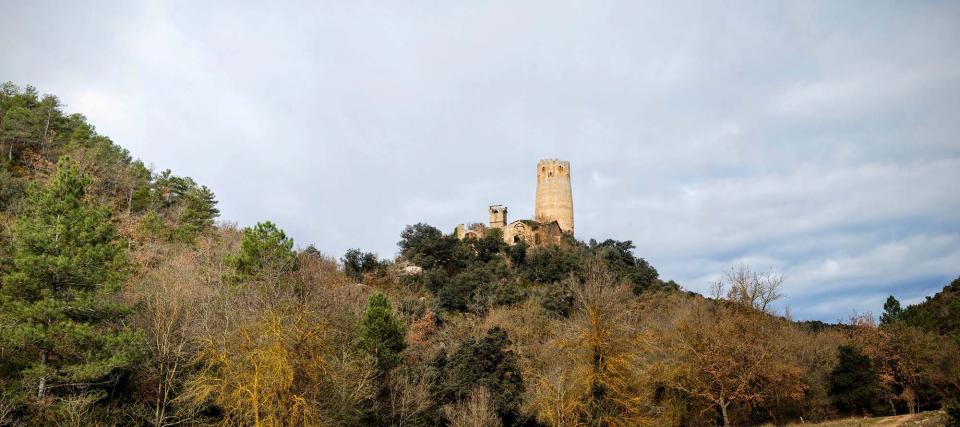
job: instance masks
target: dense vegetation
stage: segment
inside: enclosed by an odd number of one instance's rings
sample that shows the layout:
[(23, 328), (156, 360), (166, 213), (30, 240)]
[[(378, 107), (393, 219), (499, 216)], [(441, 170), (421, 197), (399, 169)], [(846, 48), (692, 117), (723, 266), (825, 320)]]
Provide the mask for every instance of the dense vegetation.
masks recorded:
[(848, 415), (902, 413), (954, 405), (960, 389), (960, 278), (926, 301), (905, 309), (891, 296), (879, 322), (864, 314), (843, 325), (793, 321), (772, 311), (784, 278), (741, 266), (731, 267), (709, 297), (682, 292), (678, 283), (662, 280), (653, 266), (634, 255), (631, 241), (565, 241), (560, 246), (505, 246), (497, 233), (464, 242), (423, 223), (402, 230), (397, 260), (379, 259), (375, 254), (352, 248), (338, 261), (309, 246), (301, 251), (279, 226), (267, 221), (242, 229), (214, 222), (219, 214), (213, 192), (189, 178), (151, 170), (95, 130), (81, 115), (65, 115), (55, 97), (5, 84), (0, 97), (0, 281), (0, 425), (398, 425), (402, 426), (575, 425), (741, 425), (819, 420)]

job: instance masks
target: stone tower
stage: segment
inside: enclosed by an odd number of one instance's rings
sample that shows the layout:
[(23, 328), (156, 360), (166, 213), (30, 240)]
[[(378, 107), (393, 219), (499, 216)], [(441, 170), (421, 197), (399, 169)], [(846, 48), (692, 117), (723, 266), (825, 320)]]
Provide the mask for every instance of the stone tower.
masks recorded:
[(492, 205), (488, 207), (489, 213), (489, 226), (494, 229), (500, 229), (504, 228), (507, 224), (507, 207), (502, 205)]
[(540, 160), (537, 165), (537, 186), (535, 206), (535, 221), (546, 223), (557, 221), (562, 231), (570, 235), (574, 235), (573, 205), (569, 162), (554, 159)]

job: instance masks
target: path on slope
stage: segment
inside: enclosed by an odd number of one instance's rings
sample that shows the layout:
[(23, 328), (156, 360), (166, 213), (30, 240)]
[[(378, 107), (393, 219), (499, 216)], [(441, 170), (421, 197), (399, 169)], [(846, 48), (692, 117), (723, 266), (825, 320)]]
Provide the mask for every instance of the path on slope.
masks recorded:
[[(806, 424), (812, 427), (900, 427), (923, 426), (935, 427), (944, 425), (944, 415), (942, 411), (928, 411), (917, 414), (908, 414), (902, 415), (871, 418), (852, 418), (828, 421), (817, 424)], [(798, 427), (804, 424), (791, 424), (792, 426)]]

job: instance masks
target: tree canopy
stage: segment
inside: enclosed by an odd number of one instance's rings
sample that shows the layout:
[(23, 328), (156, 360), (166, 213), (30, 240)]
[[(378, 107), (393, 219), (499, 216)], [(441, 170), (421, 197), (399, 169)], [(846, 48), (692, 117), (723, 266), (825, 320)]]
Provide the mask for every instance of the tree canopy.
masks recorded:
[(1, 299), (3, 348), (18, 348), (17, 352), (4, 352), (0, 361), (22, 393), (32, 393), (41, 398), (49, 392), (59, 393), (70, 390), (94, 389), (116, 379), (119, 369), (132, 365), (139, 351), (138, 334), (119, 322), (130, 312), (127, 308), (112, 302), (108, 295), (117, 292), (128, 271), (128, 262), (110, 219), (110, 209), (90, 204), (85, 191), (89, 181), (68, 157), (59, 161), (57, 172), (44, 188), (34, 187), (28, 196), (24, 214), (15, 222), (12, 230), (14, 251), (12, 270), (3, 276)]

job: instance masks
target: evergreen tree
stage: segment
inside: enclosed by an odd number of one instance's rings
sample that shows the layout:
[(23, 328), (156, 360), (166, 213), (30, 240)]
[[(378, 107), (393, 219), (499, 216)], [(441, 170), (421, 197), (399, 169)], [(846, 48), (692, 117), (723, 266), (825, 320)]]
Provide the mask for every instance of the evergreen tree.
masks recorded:
[(395, 317), (392, 311), (391, 306), (386, 296), (378, 292), (369, 297), (366, 309), (360, 324), (359, 336), (360, 346), (375, 358), (378, 372), (385, 373), (399, 364), (402, 351), (406, 348), (405, 337), (406, 332), (404, 323)]
[(890, 295), (883, 306), (884, 311), (880, 319), (882, 325), (888, 325), (898, 320), (902, 312), (902, 308), (900, 302), (892, 295)]
[(455, 311), (464, 311), (469, 308), (475, 297), (488, 291), (487, 287), (493, 283), (495, 278), (485, 269), (481, 266), (468, 269), (454, 276), (443, 282), (441, 286), (436, 289), (436, 294), (440, 307), (446, 310)]
[(542, 289), (541, 307), (548, 312), (561, 317), (566, 317), (572, 312), (576, 302), (576, 295), (573, 288), (577, 283), (575, 279), (567, 279), (558, 283), (546, 287)]
[(495, 326), (480, 340), (468, 339), (458, 350), (448, 357), (442, 353), (432, 363), (439, 374), (432, 390), (435, 402), (439, 406), (466, 400), (477, 387), (484, 387), (492, 394), (495, 410), (505, 425), (516, 425), (519, 417), (523, 391), (523, 380), (516, 354), (509, 350), (511, 342), (505, 330)]
[(402, 240), (398, 243), (402, 256), (413, 263), (427, 270), (439, 268), (443, 268), (449, 273), (454, 273), (469, 264), (474, 256), (472, 250), (454, 236), (450, 235), (445, 235), (439, 230), (422, 222), (411, 226), (407, 226), (401, 234)]
[(527, 252), (530, 247), (523, 241), (509, 247), (508, 252), (509, 257), (512, 264), (514, 268), (520, 268), (525, 265), (526, 261)]
[(484, 237), (471, 242), (474, 250), (479, 261), (485, 263), (490, 261), (496, 258), (506, 251), (508, 246), (503, 240), (502, 230), (498, 229), (489, 229)]
[(533, 247), (526, 255), (521, 274), (527, 279), (531, 281), (544, 284), (558, 282), (579, 271), (581, 261), (576, 250), (571, 248), (567, 248), (557, 245)]
[(591, 250), (603, 257), (610, 271), (617, 281), (626, 280), (631, 283), (634, 294), (638, 295), (648, 289), (659, 289), (660, 282), (658, 271), (644, 259), (635, 257), (633, 253), (634, 245), (631, 240), (621, 241), (608, 239), (601, 243), (591, 239), (590, 244)]
[(235, 255), (228, 257), (226, 261), (235, 269), (235, 273), (230, 279), (240, 281), (252, 278), (264, 272), (281, 272), (289, 270), (293, 267), (296, 255), (293, 249), (293, 240), (286, 236), (285, 232), (269, 221), (265, 221), (244, 229), (239, 252)]
[(313, 258), (319, 260), (324, 259), (324, 256), (320, 250), (316, 248), (315, 244), (310, 244), (301, 252), (302, 254)]
[(358, 282), (362, 281), (364, 273), (373, 272), (380, 268), (381, 264), (375, 253), (369, 252), (363, 252), (357, 248), (347, 250), (341, 261), (344, 267), (344, 271), (347, 276)]
[(182, 196), (185, 201), (186, 206), (180, 216), (179, 221), (180, 225), (176, 233), (178, 240), (186, 242), (191, 242), (195, 239), (197, 235), (212, 228), (214, 224), (214, 220), (218, 217), (220, 212), (216, 207), (217, 201), (213, 192), (207, 186), (193, 186)]
[(909, 306), (900, 314), (900, 319), (909, 325), (921, 328), (948, 337), (955, 337), (960, 343), (960, 277), (958, 277), (933, 296), (929, 296), (921, 303)]
[(876, 411), (878, 404), (878, 374), (870, 359), (854, 346), (842, 345), (838, 347), (839, 355), (839, 360), (830, 377), (830, 395), (832, 403), (839, 413), (863, 415), (864, 413)]
[(33, 114), (31, 110), (23, 107), (17, 106), (6, 111), (3, 115), (2, 125), (0, 125), (0, 137), (6, 145), (7, 151), (7, 160), (13, 161), (16, 148), (25, 144), (32, 135), (31, 129), (33, 125)]
[(12, 373), (10, 380), (19, 383), (21, 390), (32, 389), (32, 394), (41, 397), (52, 391), (81, 390), (106, 381), (133, 362), (137, 347), (136, 334), (118, 324), (129, 310), (111, 302), (109, 296), (118, 290), (127, 270), (127, 261), (110, 220), (110, 208), (92, 206), (85, 198), (86, 179), (69, 159), (63, 158), (58, 165), (58, 170), (45, 189), (31, 188), (23, 214), (13, 225), (13, 268), (3, 279), (0, 291), (0, 329), (0, 345), (8, 351), (2, 351), (1, 372)]

